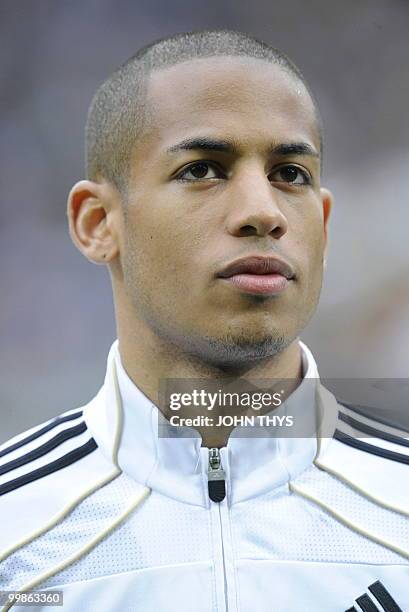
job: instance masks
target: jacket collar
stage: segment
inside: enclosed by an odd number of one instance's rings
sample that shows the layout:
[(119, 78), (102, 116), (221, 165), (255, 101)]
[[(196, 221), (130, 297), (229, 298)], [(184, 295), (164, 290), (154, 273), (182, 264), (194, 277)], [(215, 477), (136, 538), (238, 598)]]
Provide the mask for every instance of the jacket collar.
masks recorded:
[[(104, 385), (94, 400), (84, 411), (86, 422), (101, 450), (125, 473), (136, 481), (172, 498), (196, 505), (207, 506), (209, 502), (207, 488), (208, 449), (201, 446), (201, 437), (158, 437), (158, 422), (159, 410), (141, 391), (128, 376), (122, 364), (116, 339), (108, 355), (107, 370)], [(315, 435), (303, 437), (239, 437), (235, 435), (237, 428), (230, 435), (227, 445), (220, 449), (222, 465), (226, 473), (227, 497), (230, 503), (235, 503), (270, 491), (287, 483), (311, 465), (317, 453), (317, 440)], [(304, 343), (300, 342), (302, 352), (304, 376), (301, 384), (273, 414), (292, 415), (294, 422), (316, 423), (319, 400), (319, 376), (314, 358)], [(306, 431), (301, 426), (299, 435)]]

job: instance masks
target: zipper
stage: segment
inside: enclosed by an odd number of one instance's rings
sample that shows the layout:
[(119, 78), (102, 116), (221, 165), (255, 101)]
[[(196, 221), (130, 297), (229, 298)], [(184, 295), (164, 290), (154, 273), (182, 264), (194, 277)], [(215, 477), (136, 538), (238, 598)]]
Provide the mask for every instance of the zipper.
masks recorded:
[(229, 539), (229, 531), (226, 521), (228, 521), (228, 512), (226, 494), (226, 473), (223, 468), (220, 449), (216, 448), (208, 448), (208, 468), (207, 473), (212, 527), (213, 547), (215, 556), (214, 560), (215, 564), (216, 596), (216, 608), (218, 612), (226, 612), (229, 610), (233, 611), (235, 608), (228, 606), (228, 591), (233, 587), (233, 583), (230, 577), (230, 585), (228, 589), (228, 584), (226, 550), (226, 545)]
[(208, 478), (208, 491), (210, 499), (218, 504), (225, 498), (226, 492), (226, 486), (225, 482), (226, 476), (221, 463), (220, 450), (217, 448), (210, 448), (209, 451)]

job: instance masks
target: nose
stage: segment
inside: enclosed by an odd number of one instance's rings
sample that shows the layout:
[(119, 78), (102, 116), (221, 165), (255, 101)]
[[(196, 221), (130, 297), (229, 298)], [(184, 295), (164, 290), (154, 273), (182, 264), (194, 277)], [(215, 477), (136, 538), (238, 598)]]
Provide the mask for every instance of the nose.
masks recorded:
[(288, 221), (279, 206), (280, 192), (272, 186), (263, 169), (250, 171), (238, 178), (229, 198), (229, 211), (227, 219), (227, 229), (230, 234), (237, 237), (248, 236), (258, 236), (263, 237), (270, 235), (278, 240), (288, 231)]

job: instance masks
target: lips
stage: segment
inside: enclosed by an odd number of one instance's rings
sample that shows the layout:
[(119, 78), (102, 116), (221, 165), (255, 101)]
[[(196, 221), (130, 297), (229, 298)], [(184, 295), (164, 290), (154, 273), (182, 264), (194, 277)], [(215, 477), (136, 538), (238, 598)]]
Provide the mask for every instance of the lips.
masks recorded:
[(282, 292), (288, 287), (290, 282), (294, 277), (294, 272), (291, 266), (287, 263), (277, 258), (258, 256), (252, 256), (234, 261), (217, 274), (217, 277), (225, 280), (228, 284), (233, 286), (242, 292), (259, 295), (274, 295)]
[(294, 276), (294, 272), (291, 266), (285, 262), (277, 258), (257, 256), (252, 256), (234, 261), (216, 275), (220, 278), (228, 278), (239, 274), (262, 275), (281, 275), (290, 281)]

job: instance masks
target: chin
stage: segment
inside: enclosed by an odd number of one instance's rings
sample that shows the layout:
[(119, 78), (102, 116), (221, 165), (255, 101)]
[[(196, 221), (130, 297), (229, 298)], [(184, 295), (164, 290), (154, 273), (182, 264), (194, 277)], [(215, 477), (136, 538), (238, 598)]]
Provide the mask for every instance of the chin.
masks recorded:
[(236, 366), (250, 362), (270, 357), (280, 352), (290, 345), (298, 335), (298, 331), (293, 333), (282, 333), (282, 330), (272, 330), (271, 326), (268, 332), (260, 330), (258, 333), (251, 332), (245, 329), (241, 329), (236, 331), (230, 331), (218, 337), (205, 337), (195, 344), (195, 353), (201, 359), (219, 367)]

